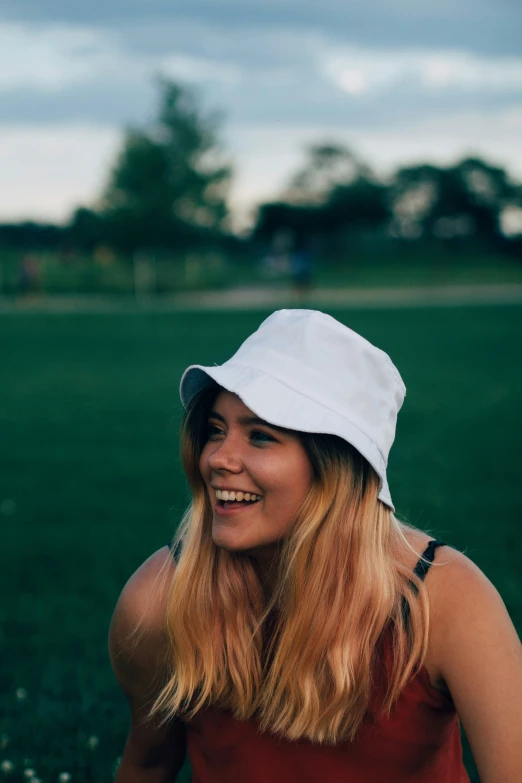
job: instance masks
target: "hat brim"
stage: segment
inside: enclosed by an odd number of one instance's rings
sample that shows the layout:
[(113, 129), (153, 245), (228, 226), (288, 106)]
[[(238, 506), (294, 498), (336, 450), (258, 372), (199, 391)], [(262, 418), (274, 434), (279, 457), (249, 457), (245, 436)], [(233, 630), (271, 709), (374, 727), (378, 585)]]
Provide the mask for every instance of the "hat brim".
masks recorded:
[(380, 481), (378, 498), (394, 511), (386, 476), (386, 466), (378, 448), (358, 427), (338, 413), (329, 409), (303, 394), (291, 389), (278, 379), (260, 370), (228, 361), (225, 365), (209, 367), (198, 365), (192, 365), (184, 372), (180, 384), (180, 397), (185, 408), (196, 394), (214, 383), (235, 394), (258, 416), (268, 423), (296, 431), (337, 435), (353, 445), (367, 460), (377, 473)]

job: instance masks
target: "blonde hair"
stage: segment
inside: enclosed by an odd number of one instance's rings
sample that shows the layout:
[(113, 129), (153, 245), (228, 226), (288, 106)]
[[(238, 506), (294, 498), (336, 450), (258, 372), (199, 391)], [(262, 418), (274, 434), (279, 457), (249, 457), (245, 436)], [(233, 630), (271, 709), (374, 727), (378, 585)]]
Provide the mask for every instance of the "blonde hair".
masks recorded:
[(385, 635), (390, 635), (393, 656), (381, 712), (387, 715), (403, 688), (422, 666), (427, 650), (429, 618), (428, 599), (424, 582), (405, 564), (412, 549), (402, 529), (406, 527), (378, 497), (379, 476), (352, 446), (336, 436), (298, 433), (313, 467), (313, 481), (299, 511), (280, 545), (275, 588), (270, 596), (265, 596), (256, 561), (249, 555), (217, 548), (212, 539), (212, 508), (199, 468), (199, 459), (206, 437), (207, 417), (220, 386), (200, 393), (186, 411), (181, 434), (182, 461), (193, 496), (173, 543), (182, 549), (170, 589), (166, 621), (171, 647), (170, 674), (150, 710), (149, 717), (159, 714), (166, 720), (175, 716), (189, 721), (199, 709), (210, 706), (230, 710), (239, 720), (256, 719), (260, 729), (293, 741), (304, 737), (315, 743), (330, 744), (353, 741), (369, 709), (376, 667), (381, 660)]

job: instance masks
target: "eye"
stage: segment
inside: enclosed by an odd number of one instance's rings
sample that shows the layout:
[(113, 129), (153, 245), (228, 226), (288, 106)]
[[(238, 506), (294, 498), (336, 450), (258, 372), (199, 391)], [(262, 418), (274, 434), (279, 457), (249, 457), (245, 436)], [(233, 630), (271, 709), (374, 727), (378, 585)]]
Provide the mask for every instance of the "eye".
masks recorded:
[(267, 433), (260, 431), (255, 430), (251, 434), (251, 438), (254, 442), (259, 443), (274, 441), (275, 439)]
[(212, 439), (212, 438), (220, 435), (223, 434), (223, 430), (217, 426), (209, 423), (207, 426), (207, 439)]

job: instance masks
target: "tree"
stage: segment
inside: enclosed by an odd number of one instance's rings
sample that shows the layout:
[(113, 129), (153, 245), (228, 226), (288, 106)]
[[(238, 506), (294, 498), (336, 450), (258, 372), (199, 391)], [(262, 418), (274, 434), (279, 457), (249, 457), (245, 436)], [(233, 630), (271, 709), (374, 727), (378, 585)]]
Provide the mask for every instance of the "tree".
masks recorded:
[(226, 198), (231, 176), (231, 168), (223, 159), (218, 139), (219, 115), (202, 116), (192, 92), (179, 85), (161, 78), (159, 82), (160, 94), (160, 107), (157, 118), (148, 130), (132, 129), (126, 133), (122, 149), (111, 173), (107, 187), (101, 201), (101, 215), (105, 224), (108, 241), (124, 250), (169, 248), (214, 238), (225, 229), (227, 214)]
[(332, 189), (326, 202), (322, 207), (323, 221), (326, 227), (334, 231), (353, 230), (357, 231), (374, 230), (381, 227), (389, 220), (390, 214), (387, 197), (388, 191), (386, 186), (364, 176), (360, 176), (351, 183), (346, 185), (339, 184)]
[(445, 168), (427, 164), (402, 168), (396, 172), (391, 190), (391, 197), (396, 233), (409, 238), (434, 237), (440, 240), (457, 241), (476, 239), (483, 243), (496, 244), (504, 241), (501, 229), (501, 216), (504, 208), (519, 201), (518, 188), (510, 180), (505, 170), (491, 165), (481, 159), (469, 157), (452, 166)]
[(66, 229), (62, 226), (51, 224), (46, 224), (28, 220), (17, 223), (7, 224), (0, 224), (0, 247), (4, 246), (13, 249), (25, 251), (58, 250), (66, 239)]
[(80, 207), (76, 209), (71, 218), (68, 227), (68, 237), (70, 244), (74, 247), (91, 252), (99, 245), (103, 243), (105, 227), (102, 217), (95, 211), (84, 207)]
[(371, 177), (371, 171), (367, 165), (363, 163), (349, 150), (343, 146), (329, 143), (313, 144), (308, 150), (308, 159), (304, 166), (295, 174), (285, 195), (288, 201), (295, 203), (318, 204), (324, 203), (337, 186), (346, 187), (358, 179)]
[(284, 196), (286, 201), (262, 205), (259, 209), (253, 238), (266, 240), (282, 229), (290, 231), (297, 242), (316, 240), (331, 247), (341, 248), (347, 240), (353, 246), (355, 237), (360, 238), (367, 232), (377, 233), (388, 222), (390, 215), (387, 196), (387, 187), (377, 180), (368, 166), (360, 161), (350, 150), (338, 145), (324, 143), (312, 146), (308, 152), (308, 159), (304, 166), (293, 178)]

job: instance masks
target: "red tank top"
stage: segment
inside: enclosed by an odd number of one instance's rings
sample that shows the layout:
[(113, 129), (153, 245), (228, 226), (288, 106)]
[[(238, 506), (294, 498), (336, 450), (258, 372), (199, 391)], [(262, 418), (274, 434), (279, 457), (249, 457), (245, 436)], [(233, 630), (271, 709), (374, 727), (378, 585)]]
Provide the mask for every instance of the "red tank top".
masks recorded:
[[(389, 716), (364, 722), (354, 743), (341, 743), (333, 747), (314, 744), (307, 740), (289, 741), (258, 730), (255, 721), (239, 721), (229, 712), (214, 708), (201, 709), (186, 725), (187, 748), (192, 769), (192, 783), (322, 783), (420, 783), (470, 783), (463, 763), (459, 720), (452, 699), (431, 685), (427, 669), (423, 667), (403, 690)], [(385, 666), (381, 675), (377, 672), (370, 710), (381, 703), (386, 689)], [(424, 554), (432, 561), (434, 547), (444, 543), (432, 541)], [(428, 569), (422, 561), (416, 570), (422, 578)], [(390, 645), (384, 645), (386, 663), (390, 662)]]

